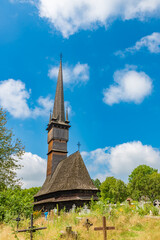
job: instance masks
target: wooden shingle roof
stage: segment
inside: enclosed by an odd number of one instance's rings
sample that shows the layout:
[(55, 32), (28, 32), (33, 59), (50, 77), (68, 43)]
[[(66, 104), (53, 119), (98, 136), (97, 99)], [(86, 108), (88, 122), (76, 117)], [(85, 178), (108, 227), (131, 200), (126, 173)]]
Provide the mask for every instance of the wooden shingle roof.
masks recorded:
[(90, 177), (86, 167), (84, 163), (80, 153), (77, 151), (68, 157), (62, 160), (58, 165), (53, 174), (47, 177), (42, 187), (35, 197), (59, 191), (72, 190), (98, 190), (94, 185)]

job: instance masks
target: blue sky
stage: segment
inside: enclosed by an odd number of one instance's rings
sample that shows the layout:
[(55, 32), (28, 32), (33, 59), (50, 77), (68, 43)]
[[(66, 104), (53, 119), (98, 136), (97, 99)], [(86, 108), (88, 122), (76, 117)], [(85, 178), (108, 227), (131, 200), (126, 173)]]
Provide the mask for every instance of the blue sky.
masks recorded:
[(145, 164), (160, 169), (160, 154), (159, 150), (160, 122), (160, 73), (159, 69), (160, 57), (160, 21), (159, 17), (160, 9), (160, 0), (153, 1), (149, 0), (130, 1), (120, 0), (109, 1), (101, 0), (97, 3), (93, 0), (77, 1), (64, 0), (60, 1), (39, 0), (35, 1), (27, 0), (1, 0), (0, 7), (0, 104), (7, 112), (9, 128), (13, 128), (16, 137), (20, 138), (25, 146), (25, 153), (23, 161), (24, 168), (18, 172), (19, 176), (24, 178), (24, 187), (41, 185), (44, 181), (46, 169), (47, 137), (46, 127), (49, 119), (49, 113), (53, 106), (53, 101), (56, 88), (57, 70), (59, 63), (59, 54), (63, 52), (64, 88), (64, 93), (66, 104), (69, 108), (70, 112), (69, 116), (71, 125), (70, 132), (70, 139), (68, 143), (68, 150), (70, 154), (77, 150), (77, 142), (80, 141), (82, 155), (92, 178), (99, 177), (102, 181), (107, 176), (114, 176), (127, 181), (128, 174), (139, 164)]

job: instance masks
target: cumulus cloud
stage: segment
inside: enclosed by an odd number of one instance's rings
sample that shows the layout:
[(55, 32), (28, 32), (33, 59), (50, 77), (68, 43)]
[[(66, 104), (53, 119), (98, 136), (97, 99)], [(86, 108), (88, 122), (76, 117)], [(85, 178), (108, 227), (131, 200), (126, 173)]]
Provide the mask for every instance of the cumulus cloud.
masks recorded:
[[(88, 64), (80, 64), (79, 62), (74, 66), (69, 66), (66, 64), (64, 64), (63, 71), (63, 78), (64, 84), (68, 85), (72, 84), (75, 85), (80, 83), (84, 83), (88, 81), (89, 79), (89, 68)], [(54, 66), (49, 70), (48, 75), (51, 79), (57, 79), (59, 68), (58, 66)]]
[(0, 81), (0, 105), (12, 115), (13, 117), (25, 119), (30, 117), (35, 118), (39, 116), (49, 116), (49, 112), (53, 107), (53, 100), (49, 96), (45, 98), (41, 96), (37, 101), (37, 105), (33, 108), (30, 107), (28, 103), (29, 97), (30, 99), (31, 90), (27, 90), (25, 85), (21, 80), (7, 79), (9, 80)]
[(35, 118), (39, 116), (49, 116), (49, 111), (53, 108), (53, 104), (54, 102), (52, 98), (51, 100), (49, 96), (45, 98), (41, 96), (37, 101), (39, 106), (37, 107), (34, 108), (36, 109), (31, 109), (30, 112), (30, 117), (31, 115), (34, 119)]
[[(46, 0), (29, 0), (27, 1), (33, 4), (34, 2), (39, 12), (39, 16), (48, 20), (51, 25), (55, 29), (61, 32), (64, 37), (68, 37), (78, 31), (82, 29), (92, 29), (101, 26), (107, 26), (111, 22), (117, 19), (125, 20), (134, 19), (138, 19), (142, 21), (149, 17), (155, 17), (159, 15), (160, 9), (160, 0), (114, 0), (110, 1), (102, 0), (97, 1), (95, 0), (82, 0), (84, 1), (74, 0), (75, 1), (67, 0), (56, 1)], [(18, 0), (21, 2), (26, 2), (27, 0)]]
[(21, 181), (23, 185), (22, 184), (22, 188), (38, 187), (42, 185), (45, 179), (46, 175), (47, 161), (44, 159), (35, 154), (33, 154), (30, 152), (25, 152), (22, 158), (22, 160), (20, 160), (20, 164), (24, 165), (23, 166), (21, 169), (17, 170), (17, 176), (22, 179)]
[(137, 104), (141, 103), (144, 99), (147, 96), (151, 94), (152, 90), (153, 87), (151, 78), (145, 73), (143, 72), (137, 72), (134, 68), (136, 67), (131, 66), (127, 66), (125, 69), (116, 71), (114, 74), (114, 84), (109, 86), (109, 88), (103, 90), (104, 97), (103, 100), (106, 104), (111, 105), (122, 102), (133, 102)]
[[(133, 170), (135, 168), (140, 165), (145, 164), (152, 167), (157, 169), (160, 170), (160, 152), (158, 149), (154, 149), (153, 147), (148, 145), (144, 145), (139, 141), (134, 141), (132, 142), (124, 143), (116, 146), (114, 147), (107, 147), (100, 149), (100, 148), (90, 152), (82, 152), (82, 155), (88, 166), (88, 168), (94, 177), (95, 178), (99, 178), (104, 181), (107, 176), (114, 176), (121, 179), (127, 182), (128, 176)], [(90, 168), (90, 166), (95, 166), (95, 168)]]
[(133, 53), (138, 51), (143, 48), (147, 48), (148, 51), (152, 53), (160, 53), (160, 34), (159, 32), (155, 32), (150, 35), (146, 35), (148, 36), (143, 37), (138, 41), (136, 43), (133, 47), (126, 48), (124, 51), (119, 51), (115, 53), (116, 55), (125, 56), (125, 54), (129, 53)]
[(0, 84), (0, 105), (4, 107), (3, 108), (7, 110), (15, 117), (28, 117), (30, 114), (30, 110), (27, 103), (27, 98), (28, 100), (30, 96), (30, 92), (25, 90), (25, 84), (19, 80), (15, 81), (14, 79), (7, 79), (9, 80), (1, 81)]

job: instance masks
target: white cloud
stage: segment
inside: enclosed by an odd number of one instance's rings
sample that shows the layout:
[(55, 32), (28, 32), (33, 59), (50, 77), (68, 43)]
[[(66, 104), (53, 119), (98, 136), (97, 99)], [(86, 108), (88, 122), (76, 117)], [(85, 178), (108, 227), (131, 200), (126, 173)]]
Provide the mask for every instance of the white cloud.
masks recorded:
[(142, 38), (138, 41), (136, 43), (133, 47), (126, 48), (124, 51), (119, 51), (115, 53), (116, 55), (125, 56), (125, 54), (129, 52), (133, 53), (137, 51), (138, 51), (143, 48), (147, 48), (151, 53), (160, 53), (160, 34), (159, 32), (155, 32), (150, 35), (148, 35)]
[[(142, 21), (149, 17), (154, 17), (159, 16), (160, 8), (160, 0), (111, 0), (113, 1), (105, 0), (98, 0), (100, 1), (92, 0), (73, 0), (75, 1), (67, 0), (63, 0), (59, 1), (53, 0), (35, 0), (34, 2), (38, 9), (40, 18), (46, 18), (54, 28), (62, 33), (64, 37), (68, 37), (73, 34), (79, 30), (84, 29), (92, 29), (101, 26), (107, 26), (111, 22), (119, 18), (123, 20), (123, 21), (131, 19), (138, 19)], [(29, 0), (27, 1), (33, 3), (33, 1)], [(23, 2), (22, 0), (18, 1)]]
[(133, 66), (127, 66), (125, 69), (116, 71), (114, 74), (114, 84), (109, 86), (110, 87), (106, 89), (105, 88), (103, 93), (104, 95), (103, 101), (108, 105), (112, 105), (116, 103), (125, 102), (133, 102), (137, 104), (141, 103), (144, 99), (147, 96), (151, 94), (153, 86), (152, 85), (152, 81), (148, 75), (146, 73), (142, 72), (137, 72), (134, 68)]
[(46, 175), (47, 161), (44, 159), (35, 154), (33, 154), (30, 152), (25, 152), (25, 153), (20, 161), (20, 164), (24, 165), (23, 166), (21, 169), (17, 170), (17, 174), (18, 178), (22, 178), (21, 182), (23, 183), (22, 188), (38, 187), (42, 185), (45, 179)]
[(41, 96), (37, 101), (38, 105), (33, 108), (30, 107), (28, 103), (29, 97), (30, 99), (31, 90), (27, 90), (24, 83), (20, 80), (8, 79), (9, 80), (0, 81), (0, 105), (6, 110), (14, 117), (17, 118), (21, 118), (23, 119), (31, 117), (31, 118), (35, 118), (39, 116), (49, 116), (49, 112), (53, 107), (53, 101), (49, 96), (45, 98)]
[(154, 149), (153, 147), (148, 145), (144, 145), (139, 141), (135, 141), (131, 142), (125, 143), (115, 146), (116, 147), (108, 147), (101, 149), (97, 149), (93, 151), (89, 152), (82, 152), (82, 155), (84, 159), (88, 165), (88, 169), (91, 165), (96, 167), (94, 169), (90, 169), (94, 176), (94, 178), (99, 178), (104, 181), (107, 176), (114, 176), (121, 179), (127, 182), (128, 176), (134, 169), (135, 168), (140, 165), (145, 164), (152, 167), (158, 169), (160, 172), (160, 152), (158, 149)]
[[(79, 62), (74, 66), (72, 66), (64, 65), (63, 70), (63, 78), (64, 84), (70, 85), (71, 84), (75, 85), (76, 84), (80, 83), (84, 83), (88, 81), (89, 79), (89, 68), (88, 64), (80, 64)], [(59, 68), (58, 66), (54, 66), (49, 70), (48, 75), (51, 79), (57, 79)]]
[(54, 101), (52, 99), (51, 100), (49, 96), (45, 98), (41, 96), (37, 101), (39, 105), (39, 107), (35, 107), (35, 109), (31, 110), (30, 109), (30, 113), (32, 117), (45, 116), (49, 116), (49, 113), (51, 109), (52, 111)]
[(28, 100), (30, 96), (30, 92), (25, 89), (25, 85), (22, 81), (18, 80), (17, 81), (13, 79), (7, 79), (9, 80), (1, 81), (0, 82), (0, 105), (5, 109), (10, 112), (11, 115), (17, 118), (20, 117), (24, 118), (29, 117), (30, 113), (30, 110), (27, 103), (27, 98)]

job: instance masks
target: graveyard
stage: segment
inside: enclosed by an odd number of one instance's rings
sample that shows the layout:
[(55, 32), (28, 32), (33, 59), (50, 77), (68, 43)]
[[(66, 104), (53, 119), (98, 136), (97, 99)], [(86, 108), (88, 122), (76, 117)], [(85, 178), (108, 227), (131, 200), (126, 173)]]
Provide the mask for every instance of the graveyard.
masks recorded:
[[(62, 211), (58, 214), (56, 210), (51, 211), (46, 220), (44, 214), (41, 217), (41, 213), (37, 212), (33, 212), (33, 221), (32, 223), (35, 227), (35, 229), (40, 229), (42, 230), (32, 232), (32, 238), (30, 238), (30, 232), (24, 231), (23, 230), (28, 228), (31, 224), (30, 218), (20, 220), (18, 228), (19, 232), (17, 230), (17, 222), (14, 220), (7, 224), (0, 224), (0, 239), (11, 240), (17, 239), (22, 240), (28, 239), (41, 240), (58, 240), (62, 239), (97, 240), (102, 240), (106, 239), (110, 240), (114, 239), (121, 240), (130, 240), (128, 239), (145, 240), (150, 239), (155, 240), (159, 240), (160, 219), (159, 212), (159, 208), (157, 212), (151, 203), (147, 203), (141, 202), (142, 203), (135, 202), (130, 205), (126, 202), (122, 204), (112, 205), (103, 205), (105, 204), (100, 202), (96, 204), (93, 203), (89, 210), (86, 206), (81, 209), (76, 209), (74, 205), (69, 213)], [(104, 223), (107, 228), (106, 235), (104, 235), (103, 227)], [(103, 222), (104, 217), (106, 222)]]

